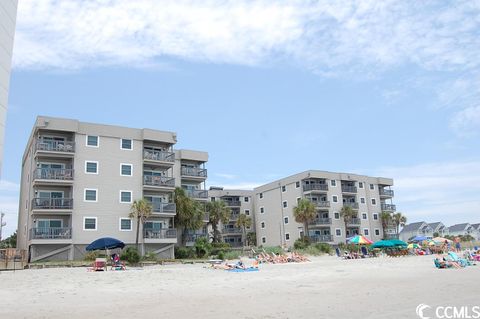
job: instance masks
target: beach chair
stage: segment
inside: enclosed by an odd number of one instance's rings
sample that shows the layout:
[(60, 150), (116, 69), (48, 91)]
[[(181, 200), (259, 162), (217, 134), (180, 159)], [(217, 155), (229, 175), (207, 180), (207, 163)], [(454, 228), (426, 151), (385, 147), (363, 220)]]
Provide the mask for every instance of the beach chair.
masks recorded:
[(366, 247), (364, 246), (362, 246), (361, 249), (362, 254), (362, 258), (366, 258), (370, 257), (370, 256)]
[(441, 261), (437, 258), (434, 259), (434, 264), (436, 268), (441, 269), (451, 268), (452, 266), (445, 262), (439, 262)]
[(467, 260), (462, 258), (459, 258), (457, 254), (454, 252), (449, 252), (448, 254), (452, 260), (453, 261), (458, 263), (463, 267), (469, 266), (473, 265)]
[(342, 257), (340, 250), (337, 246), (335, 249), (335, 250), (337, 257)]
[(92, 265), (92, 267), (87, 270), (89, 271), (103, 271), (107, 270), (107, 265), (106, 258), (96, 258)]

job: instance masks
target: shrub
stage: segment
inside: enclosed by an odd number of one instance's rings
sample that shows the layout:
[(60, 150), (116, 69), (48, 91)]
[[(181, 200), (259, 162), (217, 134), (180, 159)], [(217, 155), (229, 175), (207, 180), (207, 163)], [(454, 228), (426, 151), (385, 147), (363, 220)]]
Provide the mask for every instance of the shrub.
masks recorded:
[[(212, 243), (211, 246), (212, 247), (210, 253), (213, 255), (217, 255), (217, 257), (220, 253), (224, 254), (230, 251), (231, 249), (231, 248), (230, 244), (223, 242), (219, 242), (221, 243)], [(221, 259), (224, 259), (222, 258), (218, 257)]]
[(234, 250), (227, 252), (224, 254), (224, 258), (221, 259), (231, 260), (234, 259), (238, 259), (243, 255), (242, 251), (237, 250)]
[(279, 246), (276, 246), (272, 247), (264, 247), (263, 250), (268, 254), (275, 253), (277, 255), (283, 255), (285, 253), (283, 249)]
[(195, 256), (195, 252), (193, 248), (191, 247), (178, 247), (180, 248), (175, 248), (175, 258), (177, 259), (181, 259), (194, 258)]
[(140, 256), (136, 248), (132, 247), (128, 247), (121, 255), (121, 259), (124, 260), (125, 260), (130, 264), (135, 264), (139, 263), (140, 259)]
[(216, 255), (218, 259), (225, 260), (225, 255), (227, 254), (223, 251), (219, 251), (217, 255)]
[(298, 238), (294, 243), (294, 249), (306, 249), (310, 244), (310, 239), (309, 241), (308, 237)]
[(92, 252), (87, 252), (84, 257), (84, 260), (87, 261), (94, 261), (99, 255), (100, 254), (96, 251), (90, 251)]
[(200, 237), (195, 241), (195, 245), (194, 245), (196, 253), (196, 255), (198, 258), (202, 258), (208, 256), (212, 250), (212, 246), (209, 242), (207, 238), (204, 237)]
[(146, 256), (143, 256), (142, 260), (147, 261), (157, 261), (157, 255), (153, 252), (148, 252), (144, 255)]
[(326, 243), (318, 243), (314, 245), (319, 251), (320, 252), (324, 253), (331, 254), (333, 251), (332, 247), (328, 244)]

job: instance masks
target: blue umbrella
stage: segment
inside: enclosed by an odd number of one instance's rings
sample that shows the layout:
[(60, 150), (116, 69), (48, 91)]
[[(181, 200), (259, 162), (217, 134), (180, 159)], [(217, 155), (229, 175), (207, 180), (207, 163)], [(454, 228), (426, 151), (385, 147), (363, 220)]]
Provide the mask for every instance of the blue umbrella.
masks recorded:
[(107, 237), (103, 237), (105, 238), (100, 238), (94, 241), (86, 247), (86, 251), (103, 250), (121, 248), (123, 249), (125, 245), (122, 241), (113, 238)]
[(424, 236), (418, 235), (412, 239), (410, 240), (413, 242), (419, 242), (427, 240), (428, 238)]

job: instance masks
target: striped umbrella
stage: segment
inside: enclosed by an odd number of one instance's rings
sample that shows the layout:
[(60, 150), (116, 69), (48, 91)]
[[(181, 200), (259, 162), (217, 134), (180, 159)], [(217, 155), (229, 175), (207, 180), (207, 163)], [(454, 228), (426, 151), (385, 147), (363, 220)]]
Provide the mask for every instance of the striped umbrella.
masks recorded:
[(362, 245), (368, 245), (373, 243), (374, 242), (362, 235), (357, 235), (349, 240), (349, 243), (353, 244)]

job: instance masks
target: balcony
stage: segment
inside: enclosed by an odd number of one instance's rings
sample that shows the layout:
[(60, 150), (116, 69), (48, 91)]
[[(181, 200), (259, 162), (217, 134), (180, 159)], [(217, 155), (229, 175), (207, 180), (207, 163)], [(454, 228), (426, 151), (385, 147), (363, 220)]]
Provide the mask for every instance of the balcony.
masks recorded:
[(344, 202), (343, 205), (345, 207), (351, 207), (353, 209), (357, 209), (359, 208), (359, 204), (355, 202)]
[(233, 212), (230, 216), (230, 220), (237, 220), (239, 218), (240, 214), (241, 213), (233, 214)]
[(37, 168), (34, 172), (33, 178), (36, 183), (43, 182), (54, 183), (56, 182), (64, 184), (65, 183), (69, 183), (73, 180), (73, 176), (74, 170), (72, 169), (45, 168), (44, 168)]
[(341, 187), (343, 193), (357, 193), (357, 187), (353, 186), (343, 185)]
[(240, 233), (240, 234), (242, 233), (242, 229), (237, 227), (233, 227), (235, 228), (224, 228), (222, 231), (223, 234), (231, 234)]
[(155, 230), (146, 228), (148, 229), (144, 229), (143, 234), (145, 243), (177, 243), (177, 230), (175, 229), (159, 229)]
[(73, 199), (71, 198), (34, 198), (32, 201), (32, 209), (35, 210), (69, 210), (73, 209)]
[(316, 243), (328, 242), (332, 242), (333, 240), (333, 236), (331, 235), (313, 235), (309, 237), (311, 241), (311, 242)]
[(303, 191), (306, 192), (312, 192), (316, 191), (321, 192), (327, 192), (328, 190), (328, 185), (326, 184), (304, 184), (303, 187)]
[(174, 203), (162, 203), (154, 202), (156, 203), (151, 203), (153, 213), (157, 213), (174, 214), (176, 213), (176, 204)]
[(383, 197), (394, 197), (394, 192), (393, 190), (383, 189), (379, 189), (380, 196)]
[(207, 178), (207, 169), (205, 169), (197, 167), (187, 167), (183, 166), (182, 168), (181, 166), (181, 173), (182, 177), (189, 177), (203, 179)]
[(223, 200), (223, 202), (227, 205), (225, 206), (232, 207), (239, 207), (241, 206), (241, 202), (240, 201), (228, 200)]
[(161, 187), (174, 188), (175, 186), (175, 179), (172, 177), (160, 176), (144, 175), (144, 185), (147, 186)]
[(384, 238), (388, 240), (391, 239), (399, 239), (399, 238), (398, 234), (388, 234), (388, 233), (384, 235)]
[(208, 197), (208, 191), (204, 190), (185, 190), (185, 191), (187, 195), (188, 196), (195, 199), (207, 199)]
[(158, 164), (164, 164), (168, 166), (170, 166), (174, 165), (175, 159), (175, 154), (174, 152), (162, 151), (146, 149), (144, 149), (144, 160)]
[(30, 240), (43, 239), (49, 240), (50, 239), (55, 239), (53, 240), (62, 239), (71, 239), (72, 228), (63, 227), (60, 227), (56, 228), (31, 228), (30, 231), (29, 238)]
[(208, 233), (204, 232), (197, 232), (193, 233), (188, 233), (184, 236), (186, 236), (186, 242), (189, 243), (194, 243), (197, 239), (202, 238), (208, 238)]
[(331, 225), (332, 221), (332, 219), (330, 218), (317, 218), (310, 224), (313, 225)]
[(75, 151), (75, 142), (71, 141), (44, 141), (40, 140), (36, 142), (35, 147), (35, 151), (38, 152), (52, 153), (53, 154), (57, 153), (72, 154), (72, 156)]
[(386, 204), (382, 203), (381, 206), (381, 210), (384, 211), (396, 211), (396, 205), (390, 204)]
[(348, 225), (360, 225), (361, 221), (359, 218), (352, 218), (348, 223)]

